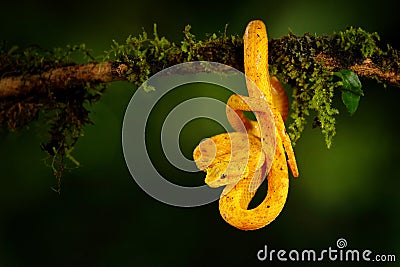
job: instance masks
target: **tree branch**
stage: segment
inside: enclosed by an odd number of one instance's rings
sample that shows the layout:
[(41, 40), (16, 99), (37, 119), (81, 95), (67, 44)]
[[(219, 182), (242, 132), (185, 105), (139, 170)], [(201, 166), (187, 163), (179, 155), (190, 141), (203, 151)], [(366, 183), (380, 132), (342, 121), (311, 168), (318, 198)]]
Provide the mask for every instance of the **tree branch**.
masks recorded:
[[(140, 87), (152, 74), (175, 64), (191, 61), (209, 61), (222, 63), (243, 71), (243, 42), (240, 36), (227, 36), (225, 32), (219, 35), (213, 34), (202, 40), (196, 40), (188, 25), (183, 32), (185, 38), (178, 44), (168, 41), (165, 37), (159, 38), (155, 27), (152, 39), (145, 32), (137, 37), (128, 37), (124, 43), (113, 42), (109, 51), (105, 53), (102, 62), (96, 62), (84, 45), (76, 46), (67, 46), (67, 50), (48, 51), (34, 48), (20, 49), (15, 46), (10, 48), (0, 42), (0, 123), (13, 131), (36, 119), (42, 114), (50, 128), (50, 140), (41, 147), (52, 156), (61, 158), (59, 170), (64, 170), (63, 159), (70, 157), (70, 152), (77, 140), (83, 133), (84, 126), (91, 122), (86, 104), (95, 102), (100, 99), (103, 86), (111, 81), (126, 80)], [(291, 106), (291, 123), (289, 127), (289, 133), (293, 143), (297, 141), (307, 122), (306, 118), (312, 109), (315, 115), (313, 127), (320, 127), (329, 148), (335, 133), (335, 117), (339, 112), (332, 104), (334, 95), (344, 84), (332, 73), (346, 69), (353, 71), (361, 78), (375, 80), (386, 85), (400, 87), (400, 52), (389, 45), (381, 47), (378, 34), (351, 27), (343, 31), (327, 36), (318, 36), (307, 34), (298, 37), (290, 33), (286, 36), (269, 41), (269, 58), (271, 75), (277, 75), (281, 82), (291, 85), (293, 89), (293, 100)], [(81, 51), (89, 63), (85, 64), (77, 64), (70, 60), (70, 54)]]
[(352, 65), (348, 66), (342, 66), (339, 64), (337, 59), (327, 56), (322, 53), (316, 56), (316, 59), (320, 60), (322, 64), (330, 70), (333, 71), (343, 68), (346, 68), (356, 73), (360, 77), (367, 79), (375, 79), (383, 83), (393, 85), (391, 86), (400, 87), (400, 73), (396, 73), (396, 72), (392, 70), (384, 72), (381, 68), (383, 67), (380, 67), (369, 58), (367, 58), (360, 63), (356, 63)]
[[(78, 86), (87, 83), (106, 83), (128, 79), (125, 73), (128, 68), (126, 64), (107, 61), (102, 63), (90, 63), (56, 68), (40, 74), (35, 74), (31, 75), (27, 74), (13, 77), (7, 77), (0, 79), (0, 98), (15, 96), (26, 95), (32, 92), (37, 92), (38, 89), (46, 87), (54, 88), (53, 90), (65, 89)], [(322, 64), (333, 71), (343, 68), (349, 69), (353, 71), (360, 77), (367, 79), (376, 79), (381, 82), (395, 86), (400, 88), (400, 74), (392, 70), (386, 72), (369, 58), (363, 60), (360, 64), (356, 63), (346, 66), (341, 66), (338, 62), (339, 60), (321, 53), (315, 56), (316, 60), (321, 60)], [(150, 66), (152, 69), (156, 69), (156, 66)], [(178, 61), (174, 63), (182, 63)]]
[[(83, 135), (84, 126), (91, 122), (87, 105), (100, 99), (102, 90), (107, 83), (120, 80), (126, 80), (139, 86), (151, 76), (161, 70), (176, 64), (191, 61), (209, 61), (222, 63), (243, 71), (243, 42), (240, 36), (227, 36), (226, 31), (218, 36), (214, 34), (198, 41), (187, 26), (183, 32), (185, 38), (178, 44), (172, 43), (163, 37), (159, 38), (155, 26), (153, 37), (149, 38), (145, 32), (137, 37), (128, 37), (123, 44), (113, 41), (110, 50), (106, 52), (101, 62), (96, 62), (85, 45), (75, 46), (67, 46), (66, 50), (58, 49), (50, 51), (34, 47), (20, 50), (17, 46), (8, 47), (4, 42), (0, 44), (0, 125), (15, 131), (42, 116), (49, 127), (50, 138), (40, 147), (50, 155), (52, 169), (58, 180), (67, 168), (66, 163), (67, 159), (76, 164), (71, 152), (79, 137)], [(361, 29), (350, 28), (329, 36), (318, 36), (307, 34), (298, 37), (290, 33), (286, 36), (269, 41), (269, 58), (271, 75), (277, 75), (281, 82), (291, 85), (293, 89), (291, 109), (291, 124), (287, 128), (293, 144), (299, 139), (311, 110), (315, 114), (313, 126), (320, 128), (329, 147), (335, 134), (335, 116), (339, 113), (338, 109), (332, 106), (334, 94), (342, 90), (343, 82), (332, 74), (347, 68), (362, 78), (375, 80), (384, 84), (400, 87), (400, 52), (388, 45), (382, 50), (379, 45), (379, 36), (375, 33), (369, 33)], [(81, 52), (87, 64), (77, 64), (70, 60), (71, 53)]]
[[(138, 45), (137, 50), (143, 53), (141, 57), (132, 57), (129, 52), (135, 53), (131, 46), (131, 51), (120, 52), (112, 51), (117, 56), (116, 60), (99, 63), (91, 63), (78, 65), (55, 67), (41, 73), (40, 67), (29, 72), (24, 72), (16, 76), (9, 76), (5, 73), (0, 73), (0, 98), (26, 95), (32, 92), (39, 92), (44, 88), (52, 88), (52, 90), (65, 89), (89, 83), (107, 83), (118, 80), (129, 80), (139, 85), (147, 77), (162, 69), (178, 63), (194, 60), (203, 60), (220, 62), (242, 70), (243, 66), (243, 59), (242, 42), (240, 38), (228, 37), (224, 34), (221, 38), (209, 38), (205, 41), (195, 41), (194, 36), (189, 33), (187, 28), (185, 32), (185, 38), (180, 47), (168, 42), (165, 38), (159, 39), (156, 34), (154, 40), (146, 39), (149, 43), (147, 47)], [(351, 70), (361, 77), (367, 79), (374, 79), (400, 88), (399, 57), (400, 51), (389, 48), (383, 52), (376, 47), (372, 47), (375, 53), (370, 53), (370, 57), (364, 57), (355, 43), (350, 49), (345, 49), (333, 42), (338, 34), (319, 37), (307, 35), (299, 37), (290, 34), (279, 39), (270, 40), (270, 61), (272, 65), (283, 65), (289, 61), (298, 60), (305, 57), (309, 63), (318, 62), (332, 71), (346, 68)], [(129, 45), (133, 46), (135, 42), (127, 43), (123, 49)], [(287, 61), (273, 61), (279, 57)], [(301, 46), (290, 47), (297, 43)], [(321, 46), (321, 42), (329, 44)], [(364, 36), (361, 41), (366, 41)], [(162, 46), (163, 42), (168, 45)]]
[(384, 72), (370, 59), (368, 58), (361, 63), (363, 64), (356, 64), (348, 68), (353, 71), (359, 75), (361, 77), (367, 78), (376, 77), (378, 80), (383, 81), (394, 86), (399, 87), (400, 87), (400, 74), (393, 71)]
[(102, 63), (91, 63), (57, 68), (41, 73), (43, 74), (24, 75), (13, 77), (5, 77), (0, 80), (0, 98), (13, 96), (26, 95), (38, 89), (47, 87), (54, 88), (54, 90), (71, 88), (81, 85), (81, 86), (88, 82), (93, 83), (107, 83), (123, 79), (118, 71), (127, 67), (121, 64), (116, 68), (112, 68), (112, 62), (104, 62)]

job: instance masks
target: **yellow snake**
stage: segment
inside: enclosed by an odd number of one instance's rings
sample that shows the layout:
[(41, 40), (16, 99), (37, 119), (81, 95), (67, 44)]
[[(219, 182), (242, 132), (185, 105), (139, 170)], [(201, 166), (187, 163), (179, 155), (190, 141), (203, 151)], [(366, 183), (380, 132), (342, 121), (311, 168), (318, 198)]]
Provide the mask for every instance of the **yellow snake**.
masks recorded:
[[(236, 228), (244, 230), (254, 230), (264, 227), (276, 218), (284, 207), (288, 192), (288, 164), (294, 177), (299, 176), (296, 161), (290, 140), (285, 130), (284, 121), (287, 117), (288, 111), (288, 103), (286, 93), (278, 80), (274, 77), (270, 78), (268, 70), (268, 42), (266, 28), (262, 21), (256, 20), (248, 23), (244, 36), (244, 61), (245, 73), (248, 80), (246, 82), (249, 93), (249, 97), (233, 95), (228, 99), (227, 108), (227, 116), (230, 123), (237, 132), (223, 133), (204, 140), (194, 149), (193, 156), (197, 167), (207, 173), (205, 181), (210, 187), (226, 186), (219, 200), (220, 213), (224, 220)], [(268, 170), (268, 192), (263, 202), (253, 209), (248, 209), (249, 204), (263, 180)], [(247, 119), (242, 111), (254, 111), (258, 122)], [(288, 158), (286, 161), (285, 151)], [(254, 85), (258, 87), (258, 91)]]

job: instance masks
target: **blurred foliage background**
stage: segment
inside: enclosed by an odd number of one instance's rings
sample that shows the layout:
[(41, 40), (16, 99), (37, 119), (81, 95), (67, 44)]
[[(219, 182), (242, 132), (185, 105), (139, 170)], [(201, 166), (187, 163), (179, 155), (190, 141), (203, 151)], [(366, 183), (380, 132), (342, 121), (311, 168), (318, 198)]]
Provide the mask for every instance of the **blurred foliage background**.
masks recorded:
[[(42, 122), (32, 123), (28, 129), (15, 133), (0, 130), (0, 266), (141, 266), (250, 265), (267, 265), (271, 262), (257, 262), (256, 253), (266, 245), (271, 249), (324, 249), (336, 246), (336, 240), (341, 237), (347, 240), (349, 249), (369, 249), (378, 254), (395, 254), (400, 261), (400, 221), (399, 204), (400, 172), (398, 166), (400, 141), (398, 132), (400, 123), (398, 105), (400, 89), (391, 87), (386, 88), (373, 82), (362, 81), (365, 94), (355, 115), (350, 118), (337, 95), (335, 104), (341, 112), (337, 120), (337, 135), (332, 148), (328, 150), (318, 129), (311, 129), (312, 120), (295, 148), (301, 178), (290, 180), (289, 196), (283, 212), (272, 224), (258, 231), (242, 232), (226, 224), (219, 215), (217, 202), (197, 208), (177, 208), (160, 203), (143, 192), (130, 176), (123, 158), (121, 142), (121, 130), (124, 111), (136, 88), (125, 82), (117, 82), (110, 85), (100, 102), (91, 108), (94, 125), (86, 127), (86, 134), (77, 143), (74, 154), (82, 166), (63, 177), (61, 196), (50, 189), (57, 184), (52, 172), (44, 163), (45, 155), (38, 146), (46, 137), (46, 127)], [(270, 38), (277, 38), (291, 31), (300, 35), (304, 33), (329, 34), (349, 26), (359, 26), (369, 31), (378, 31), (383, 43), (389, 43), (400, 50), (399, 19), (395, 1), (350, 1), (346, 0), (326, 1), (242, 1), (220, 2), (207, 0), (199, 2), (173, 1), (75, 1), (24, 0), (1, 2), (0, 38), (21, 46), (35, 44), (48, 48), (84, 43), (98, 56), (110, 47), (112, 38), (122, 43), (129, 34), (138, 35), (143, 28), (152, 33), (153, 23), (158, 23), (159, 35), (176, 42), (181, 40), (183, 27), (189, 23), (200, 40), (207, 33), (223, 31), (225, 24), (229, 24), (228, 33), (242, 35), (246, 24), (253, 19), (261, 19), (266, 22)], [(189, 130), (185, 127), (181, 137), (184, 154), (188, 156), (200, 139), (222, 131), (218, 124), (205, 122), (195, 126), (197, 130)], [(202, 180), (203, 173), (173, 177), (174, 181)], [(209, 97), (224, 98), (226, 92)], [(159, 140), (156, 130), (151, 139)], [(296, 267), (306, 263), (291, 263)], [(284, 266), (290, 263), (274, 262)]]

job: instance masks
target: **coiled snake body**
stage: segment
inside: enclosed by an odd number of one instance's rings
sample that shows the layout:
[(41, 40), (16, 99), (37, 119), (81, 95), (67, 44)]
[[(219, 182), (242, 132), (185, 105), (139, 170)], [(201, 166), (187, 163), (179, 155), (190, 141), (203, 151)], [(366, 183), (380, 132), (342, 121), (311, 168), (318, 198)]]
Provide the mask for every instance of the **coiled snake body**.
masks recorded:
[[(276, 218), (283, 208), (288, 194), (288, 164), (294, 177), (298, 177), (298, 171), (294, 154), (289, 138), (285, 130), (283, 119), (286, 119), (288, 112), (288, 105), (286, 93), (278, 80), (274, 77), (270, 78), (268, 70), (268, 44), (266, 28), (262, 21), (257, 20), (250, 22), (246, 28), (244, 39), (244, 59), (249, 97), (233, 95), (229, 98), (227, 105), (227, 116), (230, 123), (237, 132), (220, 134), (204, 140), (194, 149), (193, 156), (199, 169), (203, 170), (207, 173), (205, 181), (211, 187), (226, 186), (219, 200), (219, 207), (221, 215), (225, 221), (237, 228), (244, 230), (254, 230), (264, 227)], [(268, 191), (264, 200), (256, 208), (248, 209), (248, 205), (265, 177), (268, 171)], [(255, 113), (258, 122), (247, 119), (242, 111), (251, 111)], [(288, 158), (286, 161), (285, 151)]]

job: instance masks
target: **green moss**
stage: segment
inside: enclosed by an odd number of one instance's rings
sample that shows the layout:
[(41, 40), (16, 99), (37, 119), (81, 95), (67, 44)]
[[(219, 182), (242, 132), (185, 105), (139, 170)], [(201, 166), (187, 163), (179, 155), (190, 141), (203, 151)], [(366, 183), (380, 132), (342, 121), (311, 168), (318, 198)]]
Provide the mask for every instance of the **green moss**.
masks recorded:
[[(375, 33), (369, 33), (359, 28), (352, 27), (329, 36), (317, 36), (308, 34), (298, 37), (290, 33), (284, 37), (270, 41), (270, 70), (273, 75), (277, 75), (280, 80), (292, 86), (293, 90), (293, 101), (291, 107), (291, 116), (293, 120), (289, 127), (289, 135), (294, 143), (299, 139), (306, 125), (311, 110), (317, 114), (313, 121), (313, 127), (320, 128), (328, 148), (331, 146), (333, 137), (336, 133), (335, 124), (335, 116), (339, 114), (338, 109), (332, 106), (332, 100), (335, 93), (340, 92), (341, 82), (333, 76), (333, 72), (345, 69), (356, 63), (361, 63), (368, 58), (374, 60), (383, 71), (390, 71), (398, 72), (400, 64), (398, 51), (388, 46), (386, 52), (379, 47), (379, 35)], [(331, 68), (327, 68), (324, 64), (324, 59), (321, 55), (336, 60)]]
[[(47, 163), (51, 167), (58, 180), (55, 190), (60, 191), (60, 177), (67, 170), (80, 164), (72, 157), (71, 152), (78, 139), (84, 134), (84, 126), (90, 123), (88, 106), (100, 99), (101, 93), (106, 86), (95, 83), (84, 83), (84, 84), (63, 90), (54, 90), (50, 87), (35, 88), (35, 92), (31, 94), (5, 98), (0, 103), (0, 124), (5, 128), (14, 131), (26, 126), (32, 121), (40, 118), (44, 120), (44, 124), (49, 126), (49, 139), (39, 146), (48, 154)], [(72, 58), (78, 58), (83, 62), (90, 62), (94, 60), (90, 51), (83, 45), (68, 46), (63, 49), (57, 48), (51, 51), (36, 47), (20, 48), (16, 46), (10, 46), (4, 42), (0, 46), (0, 73), (2, 77), (34, 74), (38, 74), (58, 67), (74, 65)]]
[(196, 40), (196, 36), (190, 32), (191, 27), (189, 25), (185, 27), (183, 34), (184, 38), (179, 45), (169, 41), (164, 37), (159, 37), (156, 26), (154, 24), (153, 36), (149, 37), (145, 31), (137, 37), (130, 36), (126, 39), (125, 43), (121, 44), (114, 40), (110, 50), (105, 53), (104, 60), (111, 60), (119, 64), (123, 63), (127, 65), (128, 69), (126, 73), (127, 79), (135, 85), (139, 86), (149, 78), (149, 76), (157, 72), (170, 66), (184, 62), (201, 60), (218, 62), (230, 65), (239, 69), (243, 69), (243, 63), (242, 40), (236, 36), (227, 36), (225, 27), (225, 32), (218, 35), (214, 34), (208, 36), (203, 40)]
[(350, 27), (344, 31), (339, 32), (336, 36), (337, 43), (343, 51), (348, 51), (350, 54), (355, 55), (361, 53), (362, 57), (368, 58), (374, 55), (379, 55), (383, 52), (378, 48), (377, 43), (380, 39), (379, 35), (375, 32), (373, 33), (369, 33), (364, 30), (359, 28)]
[(312, 36), (307, 34), (301, 38), (297, 37), (290, 33), (290, 34), (271, 46), (271, 52), (273, 56), (270, 58), (271, 64), (278, 65), (271, 72), (277, 75), (280, 80), (291, 85), (294, 88), (293, 93), (293, 97), (291, 117), (293, 121), (289, 126), (289, 134), (293, 142), (296, 143), (305, 127), (310, 110), (314, 110), (318, 116), (314, 120), (314, 126), (320, 127), (325, 139), (327, 146), (331, 146), (333, 136), (335, 135), (335, 120), (334, 116), (338, 114), (338, 110), (331, 106), (332, 101), (336, 84), (333, 80), (331, 71), (315, 58), (320, 49), (326, 47), (324, 40), (320, 39), (316, 42), (317, 36)]

